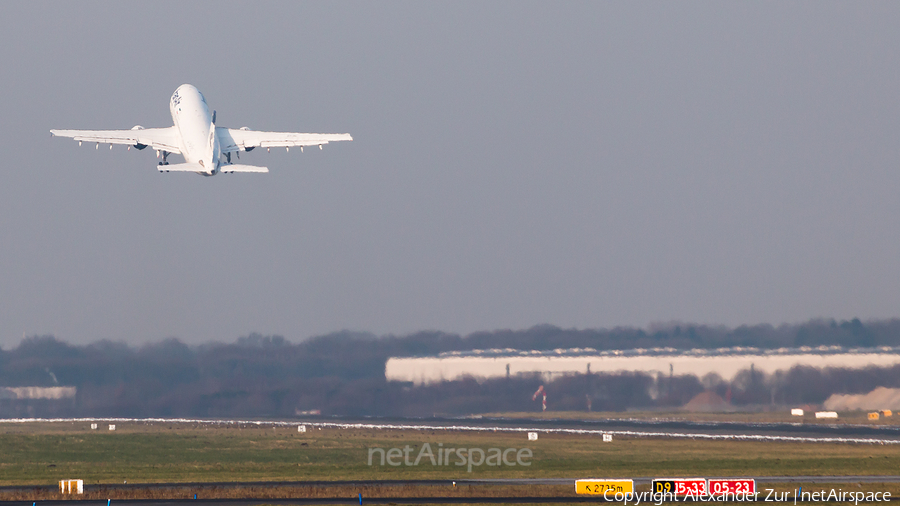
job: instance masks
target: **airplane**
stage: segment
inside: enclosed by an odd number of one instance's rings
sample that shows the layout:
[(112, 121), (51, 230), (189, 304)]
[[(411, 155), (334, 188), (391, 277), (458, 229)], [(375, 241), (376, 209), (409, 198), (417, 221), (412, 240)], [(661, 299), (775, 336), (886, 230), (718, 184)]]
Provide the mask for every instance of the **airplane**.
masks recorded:
[[(216, 126), (216, 111), (211, 113), (204, 97), (197, 88), (189, 84), (183, 84), (176, 89), (170, 100), (170, 111), (174, 125), (166, 128), (145, 128), (138, 125), (129, 130), (50, 130), (52, 136), (69, 137), (80, 142), (94, 142), (98, 150), (100, 144), (121, 144), (141, 150), (150, 147), (157, 151), (157, 158), (162, 157), (158, 165), (159, 172), (193, 172), (205, 176), (211, 176), (221, 173), (247, 172), (266, 173), (269, 168), (232, 163), (231, 157), (234, 153), (238, 158), (241, 151), (251, 151), (258, 147), (284, 147), (289, 151), (291, 147), (318, 146), (321, 150), (323, 145), (333, 141), (352, 141), (350, 134), (326, 134), (255, 131), (245, 127), (233, 129)], [(167, 156), (174, 153), (183, 155), (185, 163), (169, 164)]]

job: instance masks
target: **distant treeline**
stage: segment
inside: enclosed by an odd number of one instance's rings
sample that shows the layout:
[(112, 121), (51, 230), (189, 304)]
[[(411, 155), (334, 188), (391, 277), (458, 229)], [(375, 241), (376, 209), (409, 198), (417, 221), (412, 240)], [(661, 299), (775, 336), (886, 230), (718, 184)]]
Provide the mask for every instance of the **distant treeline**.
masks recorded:
[[(49, 336), (28, 337), (12, 350), (0, 350), (0, 386), (77, 386), (79, 391), (74, 401), (0, 401), (0, 416), (143, 416), (242, 417), (293, 416), (296, 410), (321, 410), (323, 415), (427, 416), (541, 409), (530, 396), (541, 383), (540, 377), (518, 377), (481, 381), (466, 379), (419, 387), (384, 380), (384, 365), (388, 357), (433, 355), (447, 351), (499, 348), (546, 350), (560, 348), (593, 348), (599, 350), (664, 347), (680, 349), (744, 346), (767, 348), (831, 345), (850, 347), (900, 346), (900, 320), (861, 322), (857, 319), (841, 322), (816, 320), (801, 325), (722, 327), (674, 324), (654, 329), (571, 330), (544, 325), (521, 331), (478, 332), (467, 336), (437, 332), (421, 332), (405, 336), (377, 336), (343, 331), (293, 344), (278, 336), (249, 335), (230, 344), (214, 343), (191, 347), (175, 339), (134, 347), (106, 340), (78, 347)], [(878, 386), (900, 387), (900, 367), (862, 370), (827, 369), (823, 371), (800, 367), (768, 376), (744, 370), (729, 384), (716, 377), (654, 376), (636, 373), (578, 375), (558, 378), (547, 384), (550, 410), (585, 410), (589, 398), (594, 411), (681, 406), (699, 392), (711, 390), (739, 405), (820, 403), (832, 393), (864, 393)]]

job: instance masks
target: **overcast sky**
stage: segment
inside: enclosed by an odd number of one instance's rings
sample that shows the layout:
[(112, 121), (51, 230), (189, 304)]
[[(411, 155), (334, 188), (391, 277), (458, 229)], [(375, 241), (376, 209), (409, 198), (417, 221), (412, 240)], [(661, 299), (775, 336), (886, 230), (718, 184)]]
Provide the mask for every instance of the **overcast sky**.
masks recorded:
[[(76, 344), (103, 339), (142, 343), (174, 336), (187, 342), (230, 341), (248, 333), (281, 334), (292, 341), (345, 328), (382, 334), (432, 329), (463, 333), (548, 323), (564, 327), (642, 326), (671, 320), (726, 325), (801, 322), (814, 317), (871, 319), (899, 316), (900, 280), (900, 2), (318, 2), (26, 2), (3, 2), (0, 18), (0, 129), (4, 143), (0, 190), (0, 346), (15, 346), (24, 335), (51, 334)], [(351, 133), (355, 140), (312, 150), (256, 150), (240, 160), (270, 167), (270, 174), (198, 175), (157, 172), (154, 152), (89, 146), (48, 135), (51, 128), (103, 129), (171, 126), (167, 100), (180, 83), (195, 84), (218, 113), (219, 126), (290, 131)]]

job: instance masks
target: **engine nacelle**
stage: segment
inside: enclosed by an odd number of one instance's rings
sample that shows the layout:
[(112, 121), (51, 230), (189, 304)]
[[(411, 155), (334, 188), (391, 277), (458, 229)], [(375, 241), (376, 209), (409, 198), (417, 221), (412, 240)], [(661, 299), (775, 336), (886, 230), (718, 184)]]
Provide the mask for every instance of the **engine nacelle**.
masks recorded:
[[(146, 148), (147, 146), (148, 145), (137, 143), (132, 147), (134, 147), (138, 150), (142, 150)], [(140, 125), (136, 125), (130, 130), (142, 130), (145, 128)]]
[[(252, 147), (246, 147), (245, 146), (244, 151), (249, 152), (256, 148), (254, 147), (256, 146)], [(240, 127), (239, 130), (244, 131), (248, 131), (250, 130), (249, 127), (243, 126), (245, 127)]]

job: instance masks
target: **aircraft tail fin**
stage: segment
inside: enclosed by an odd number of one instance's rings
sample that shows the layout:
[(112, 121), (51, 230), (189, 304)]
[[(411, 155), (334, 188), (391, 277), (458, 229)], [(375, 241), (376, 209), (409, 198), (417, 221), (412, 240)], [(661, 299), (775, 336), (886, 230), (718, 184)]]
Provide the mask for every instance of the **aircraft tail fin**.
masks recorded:
[(267, 173), (269, 172), (267, 167), (262, 167), (258, 166), (235, 164), (228, 165), (220, 165), (220, 173), (248, 172), (259, 173)]
[(160, 172), (168, 172), (172, 171), (181, 172), (195, 172), (199, 173), (206, 172), (208, 170), (201, 165), (197, 163), (183, 163), (179, 164), (175, 164), (159, 165), (157, 167)]
[[(180, 164), (159, 165), (157, 167), (160, 172), (193, 172), (206, 175), (210, 175), (205, 167), (197, 163), (182, 163)], [(219, 172), (224, 173), (244, 172), (263, 173), (267, 173), (269, 168), (256, 166), (235, 164), (220, 165)]]

